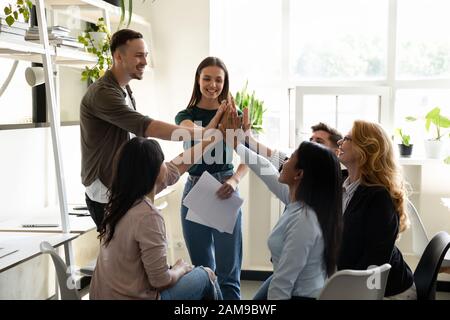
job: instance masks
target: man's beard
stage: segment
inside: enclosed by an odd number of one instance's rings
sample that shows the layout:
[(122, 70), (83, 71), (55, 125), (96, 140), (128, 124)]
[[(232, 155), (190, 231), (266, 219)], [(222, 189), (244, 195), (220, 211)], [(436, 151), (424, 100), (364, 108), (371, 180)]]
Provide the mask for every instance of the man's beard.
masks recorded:
[(143, 75), (136, 73), (131, 73), (130, 75), (131, 79), (143, 80), (141, 79), (143, 79)]

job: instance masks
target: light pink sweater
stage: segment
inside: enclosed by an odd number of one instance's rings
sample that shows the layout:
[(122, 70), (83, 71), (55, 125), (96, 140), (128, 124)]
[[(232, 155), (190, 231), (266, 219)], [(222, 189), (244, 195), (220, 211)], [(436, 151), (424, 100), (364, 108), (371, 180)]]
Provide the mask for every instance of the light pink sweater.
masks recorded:
[[(101, 245), (100, 251), (90, 287), (90, 299), (159, 299), (159, 294), (155, 287), (161, 287), (167, 285), (170, 281), (169, 268), (167, 262), (167, 244), (164, 220), (161, 214), (147, 197), (136, 203), (123, 217), (116, 225), (114, 235), (107, 247)], [(168, 185), (174, 184), (180, 177), (177, 168), (169, 161), (166, 165), (168, 170), (165, 185), (157, 186), (157, 192), (161, 191)]]

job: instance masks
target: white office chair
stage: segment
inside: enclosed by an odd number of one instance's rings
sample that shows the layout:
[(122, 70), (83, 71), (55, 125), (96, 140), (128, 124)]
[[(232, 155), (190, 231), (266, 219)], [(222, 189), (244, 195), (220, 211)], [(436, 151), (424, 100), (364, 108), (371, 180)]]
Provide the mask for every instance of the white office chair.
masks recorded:
[(384, 264), (384, 265), (366, 270), (342, 270), (337, 272), (328, 279), (317, 300), (382, 300), (384, 297), (387, 280), (391, 265), (389, 264)]
[(92, 277), (96, 266), (96, 263), (97, 259), (95, 259), (91, 261), (86, 265), (80, 268), (80, 273), (86, 276), (91, 277)]
[(72, 280), (72, 274), (69, 272), (67, 272), (67, 265), (63, 260), (56, 252), (54, 248), (49, 242), (43, 241), (40, 245), (40, 249), (42, 253), (46, 253), (50, 254), (54, 264), (56, 271), (60, 292), (61, 300), (80, 300), (80, 295), (79, 297), (78, 291)]
[[(410, 200), (408, 198), (407, 203), (407, 209), (409, 217), (411, 223), (413, 244), (413, 251), (415, 255), (421, 257), (425, 249), (430, 241), (430, 239), (427, 234), (425, 228), (419, 215), (417, 210)], [(442, 263), (441, 267), (446, 268), (450, 267), (450, 250), (446, 255)]]

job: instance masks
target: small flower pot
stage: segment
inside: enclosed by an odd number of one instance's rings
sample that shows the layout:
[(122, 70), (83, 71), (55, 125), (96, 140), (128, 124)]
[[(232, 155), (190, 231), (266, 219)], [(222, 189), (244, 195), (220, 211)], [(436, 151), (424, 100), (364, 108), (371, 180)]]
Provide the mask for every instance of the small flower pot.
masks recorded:
[(436, 159), (440, 159), (444, 157), (445, 145), (445, 141), (435, 140), (425, 140), (425, 153), (428, 158)]
[(403, 144), (398, 144), (399, 148), (400, 156), (405, 157), (410, 157), (412, 153), (413, 145), (411, 144), (407, 146)]
[(107, 38), (107, 34), (103, 32), (89, 32), (89, 34), (92, 40), (93, 44), (93, 45), (97, 50), (102, 51), (101, 49), (103, 46)]

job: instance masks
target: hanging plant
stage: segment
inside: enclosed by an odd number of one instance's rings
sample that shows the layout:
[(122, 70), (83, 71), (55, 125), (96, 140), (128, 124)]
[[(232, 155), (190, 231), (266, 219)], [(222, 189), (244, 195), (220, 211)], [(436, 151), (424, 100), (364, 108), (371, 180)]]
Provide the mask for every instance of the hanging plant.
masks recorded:
[[(121, 25), (125, 22), (126, 22), (126, 27), (130, 27), (129, 26), (132, 20), (133, 4), (133, 0), (128, 0), (128, 7), (126, 2), (126, 0), (120, 0), (121, 15), (120, 20), (120, 25)], [(127, 12), (128, 14), (127, 19), (125, 20), (125, 16)], [(152, 4), (153, 3), (157, 0), (152, 0)], [(143, 4), (146, 0), (142, 0)]]
[(28, 23), (30, 17), (30, 13), (32, 9), (32, 4), (31, 0), (16, 0), (16, 1), (15, 5), (10, 3), (5, 6), (3, 11), (6, 16), (5, 20), (8, 25), (8, 26), (12, 26), (15, 22), (19, 20), (19, 16), (21, 15), (24, 19), (24, 21)]
[(97, 24), (87, 30), (82, 35), (78, 37), (78, 41), (84, 45), (87, 52), (91, 53), (97, 56), (97, 63), (91, 67), (85, 66), (85, 67), (81, 74), (81, 81), (91, 81), (93, 82), (102, 76), (112, 65), (112, 56), (110, 50), (110, 42), (111, 38), (110, 33), (105, 24), (103, 18), (99, 18)]

